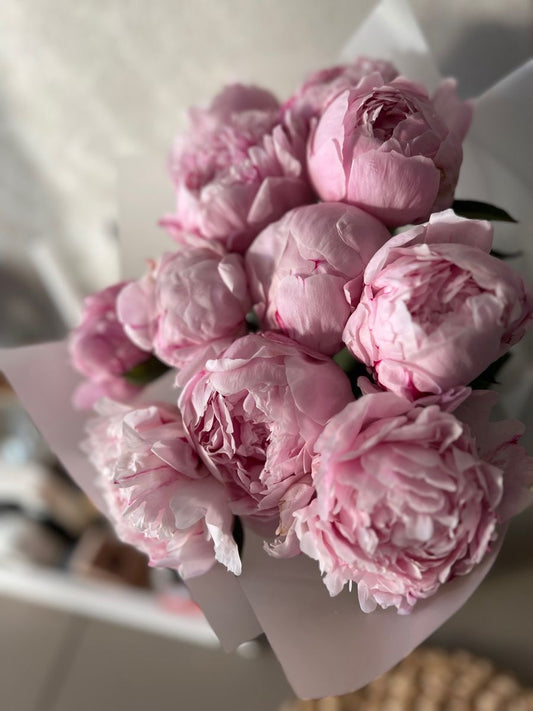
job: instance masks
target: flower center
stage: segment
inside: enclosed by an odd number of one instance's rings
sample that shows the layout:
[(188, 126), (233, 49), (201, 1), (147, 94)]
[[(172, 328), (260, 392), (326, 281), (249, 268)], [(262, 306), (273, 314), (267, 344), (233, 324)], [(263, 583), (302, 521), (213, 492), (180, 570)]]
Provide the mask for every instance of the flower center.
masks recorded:
[(432, 269), (422, 269), (418, 275), (412, 273), (410, 278), (419, 277), (416, 284), (406, 305), (414, 321), (429, 335), (439, 328), (444, 321), (448, 319), (450, 315), (457, 314), (464, 310), (465, 306), (469, 299), (479, 295), (483, 292), (470, 273), (451, 263), (445, 261), (439, 265), (433, 262)]

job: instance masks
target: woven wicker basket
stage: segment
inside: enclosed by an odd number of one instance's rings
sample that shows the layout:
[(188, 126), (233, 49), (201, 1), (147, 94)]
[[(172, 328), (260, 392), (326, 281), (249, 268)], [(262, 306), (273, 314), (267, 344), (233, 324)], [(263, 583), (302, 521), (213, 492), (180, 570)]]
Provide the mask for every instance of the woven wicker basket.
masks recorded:
[(418, 649), (392, 670), (357, 692), (343, 696), (326, 698), (312, 701), (297, 701), (285, 703), (279, 711), (533, 711), (533, 690), (524, 688), (512, 675), (498, 671), (489, 661), (461, 651), (450, 653), (441, 650)]

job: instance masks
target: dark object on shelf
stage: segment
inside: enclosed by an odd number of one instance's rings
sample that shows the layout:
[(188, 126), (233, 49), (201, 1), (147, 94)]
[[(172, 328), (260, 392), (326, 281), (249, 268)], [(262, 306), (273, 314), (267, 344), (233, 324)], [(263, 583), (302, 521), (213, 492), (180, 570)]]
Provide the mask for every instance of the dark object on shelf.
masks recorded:
[(81, 577), (119, 583), (141, 588), (150, 588), (149, 570), (146, 556), (142, 554), (133, 548), (118, 541), (111, 532), (99, 526), (94, 526), (86, 531), (81, 538), (72, 555), (69, 566), (72, 572)]
[(397, 711), (427, 710), (452, 711), (533, 711), (533, 689), (526, 689), (510, 674), (497, 670), (491, 662), (463, 651), (449, 652), (441, 650), (421, 648), (414, 652), (393, 669), (359, 691), (347, 695), (310, 701), (286, 702), (279, 711), (382, 711), (386, 709)]
[(50, 298), (36, 276), (33, 272), (25, 273), (19, 268), (12, 264), (1, 264), (0, 272), (0, 347), (11, 347), (59, 339), (65, 335), (65, 326)]

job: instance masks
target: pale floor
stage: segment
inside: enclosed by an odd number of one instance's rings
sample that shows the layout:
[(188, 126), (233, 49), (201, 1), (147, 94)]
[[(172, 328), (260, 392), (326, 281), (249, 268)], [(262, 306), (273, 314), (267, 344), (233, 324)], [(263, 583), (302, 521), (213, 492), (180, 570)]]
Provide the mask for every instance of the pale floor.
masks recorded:
[[(275, 659), (266, 651), (256, 658), (249, 659), (156, 636), (37, 607), (0, 597), (0, 711), (192, 711), (274, 711), (291, 692)], [(514, 522), (495, 568), (464, 608), (438, 631), (430, 642), (449, 648), (464, 648), (490, 658), (501, 667), (515, 672), (524, 683), (533, 684), (533, 511), (528, 511)]]
[(248, 709), (255, 711), (274, 711), (291, 692), (275, 659), (267, 651), (255, 659), (247, 659), (235, 653), (228, 655), (222, 652), (45, 609), (2, 598), (0, 602), (0, 621), (2, 632), (0, 640), (0, 710), (5, 711), (199, 711), (210, 709), (221, 711)]

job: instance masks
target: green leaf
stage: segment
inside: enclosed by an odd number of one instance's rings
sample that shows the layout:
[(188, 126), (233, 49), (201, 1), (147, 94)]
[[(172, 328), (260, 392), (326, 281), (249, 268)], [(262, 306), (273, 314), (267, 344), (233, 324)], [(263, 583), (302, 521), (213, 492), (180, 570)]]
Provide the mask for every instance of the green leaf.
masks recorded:
[(500, 221), (514, 223), (518, 222), (504, 210), (491, 204), (479, 201), (469, 200), (454, 200), (452, 207), (457, 215), (471, 219), (482, 219), (494, 221)]
[(346, 347), (340, 351), (333, 356), (333, 361), (342, 368), (343, 371), (347, 373), (351, 371), (359, 362), (350, 352)]
[(122, 375), (126, 380), (134, 385), (143, 386), (152, 382), (169, 370), (169, 367), (154, 356), (150, 356), (147, 360), (141, 362)]
[(242, 556), (243, 549), (244, 543), (244, 529), (241, 521), (239, 517), (235, 515), (234, 520), (232, 534), (238, 549), (239, 555)]
[(353, 395), (356, 400), (362, 397), (363, 394), (358, 384), (358, 379), (362, 376), (368, 376), (368, 371), (367, 373), (366, 368), (364, 372), (358, 371), (354, 371), (347, 373)]
[(484, 390), (489, 389), (494, 385), (500, 384), (497, 377), (502, 368), (511, 357), (511, 353), (505, 353), (505, 354), (488, 366), (488, 368), (470, 383), (470, 387), (475, 390)]
[(363, 395), (357, 384), (358, 378), (362, 376), (368, 376), (368, 372), (367, 367), (353, 356), (346, 347), (333, 356), (333, 361), (339, 365), (346, 374), (350, 382), (353, 394), (356, 399), (357, 399)]
[(521, 251), (513, 252), (502, 252), (498, 250), (492, 249), (490, 254), (495, 257), (502, 260), (511, 259), (521, 257), (523, 253)]
[(249, 332), (255, 332), (259, 331), (260, 323), (258, 318), (252, 308), (247, 314), (245, 318), (246, 322)]

